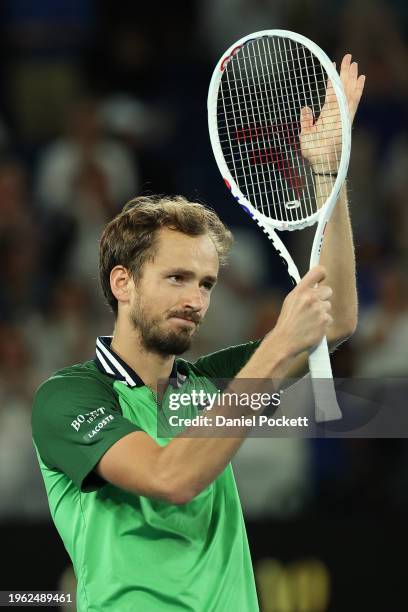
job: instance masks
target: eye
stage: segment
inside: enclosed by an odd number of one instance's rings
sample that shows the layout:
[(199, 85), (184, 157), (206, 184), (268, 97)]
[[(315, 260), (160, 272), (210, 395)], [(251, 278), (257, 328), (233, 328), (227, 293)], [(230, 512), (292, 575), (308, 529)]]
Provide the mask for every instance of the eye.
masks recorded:
[(202, 285), (207, 291), (211, 291), (214, 285), (212, 282), (208, 281), (202, 283)]
[(182, 282), (183, 278), (183, 276), (181, 275), (177, 275), (177, 274), (175, 275), (171, 275), (167, 278), (176, 282)]

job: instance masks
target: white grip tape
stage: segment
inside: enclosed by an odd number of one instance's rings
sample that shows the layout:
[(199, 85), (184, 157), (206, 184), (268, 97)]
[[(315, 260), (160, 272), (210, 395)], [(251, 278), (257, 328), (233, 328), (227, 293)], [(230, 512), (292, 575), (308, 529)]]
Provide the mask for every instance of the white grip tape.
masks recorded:
[(342, 414), (337, 401), (330, 360), (326, 336), (320, 343), (309, 355), (309, 366), (315, 400), (315, 416), (317, 422), (324, 422), (341, 419)]

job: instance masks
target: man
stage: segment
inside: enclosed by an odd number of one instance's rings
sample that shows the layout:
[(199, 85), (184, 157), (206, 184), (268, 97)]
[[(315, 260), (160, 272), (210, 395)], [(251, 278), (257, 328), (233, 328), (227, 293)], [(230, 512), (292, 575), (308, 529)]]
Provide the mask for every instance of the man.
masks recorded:
[[(157, 402), (158, 380), (170, 380), (170, 385), (200, 389), (209, 377), (229, 378), (232, 391), (243, 380), (251, 380), (256, 391), (265, 379), (282, 379), (302, 370), (306, 362), (305, 352), (327, 335), (332, 347), (354, 333), (357, 313), (353, 247), (344, 189), (326, 236), (323, 265), (312, 269), (285, 299), (277, 324), (264, 340), (229, 348), (191, 363), (174, 357), (186, 351), (208, 308), (219, 269), (231, 243), (231, 235), (212, 211), (182, 198), (136, 198), (105, 228), (100, 244), (100, 274), (103, 291), (116, 317), (113, 338), (98, 337), (95, 360), (60, 370), (40, 387), (35, 398), (32, 421), (33, 435), (54, 521), (73, 562), (78, 582), (77, 611), (150, 612), (180, 610), (254, 612), (258, 607), (245, 529), (230, 462), (244, 438), (206, 435), (205, 427), (191, 427), (188, 435), (167, 439), (157, 436)], [(342, 62), (341, 75), (346, 88), (352, 119), (358, 105), (363, 84), (349, 55)], [(229, 411), (234, 416), (247, 416), (251, 410), (237, 405)], [(304, 116), (302, 134), (313, 127)], [(214, 414), (223, 414), (223, 408), (215, 406)], [(316, 180), (333, 180), (323, 175)]]

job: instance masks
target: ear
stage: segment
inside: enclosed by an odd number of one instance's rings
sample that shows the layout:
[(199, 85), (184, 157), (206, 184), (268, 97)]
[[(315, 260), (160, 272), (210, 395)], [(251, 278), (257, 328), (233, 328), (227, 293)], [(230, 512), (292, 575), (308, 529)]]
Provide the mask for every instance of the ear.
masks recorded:
[(127, 303), (130, 301), (131, 291), (132, 287), (134, 287), (134, 283), (133, 279), (128, 270), (123, 266), (119, 265), (114, 267), (111, 271), (110, 276), (110, 282), (111, 290), (118, 302), (118, 305)]

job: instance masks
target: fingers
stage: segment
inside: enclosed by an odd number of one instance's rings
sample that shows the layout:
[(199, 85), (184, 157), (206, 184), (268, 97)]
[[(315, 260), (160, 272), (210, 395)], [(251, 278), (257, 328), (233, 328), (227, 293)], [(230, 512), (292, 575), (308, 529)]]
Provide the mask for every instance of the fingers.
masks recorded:
[(358, 75), (358, 66), (357, 62), (352, 62), (352, 54), (346, 54), (341, 62), (340, 75), (343, 85), (346, 91), (346, 93), (352, 89), (354, 85)]
[(357, 88), (363, 90), (365, 83), (366, 77), (365, 75), (361, 75), (358, 77), (357, 84)]
[(348, 77), (349, 81), (354, 82), (357, 80), (358, 74), (358, 65), (356, 62), (352, 62), (350, 65), (350, 67)]
[(358, 62), (352, 62), (352, 54), (346, 54), (341, 62), (340, 75), (348, 102), (350, 119), (352, 123), (363, 92), (365, 81), (365, 75), (358, 75)]
[(308, 298), (308, 302), (315, 312), (319, 314), (319, 320), (320, 324), (324, 325), (326, 331), (333, 323), (333, 318), (331, 314), (331, 310), (332, 306), (330, 299), (333, 293), (331, 288), (327, 286), (319, 286), (312, 290), (316, 292), (313, 299)]
[(356, 91), (358, 95), (358, 100), (360, 100), (364, 88), (366, 77), (365, 75), (360, 75), (357, 80), (356, 87)]
[(326, 271), (324, 267), (320, 265), (317, 265), (310, 270), (301, 280), (298, 285), (298, 288), (302, 289), (303, 288), (314, 288), (318, 284), (322, 282), (326, 277)]
[(327, 314), (326, 313), (325, 319), (326, 329), (326, 333), (328, 329), (333, 323), (333, 317), (331, 315)]
[(358, 73), (358, 66), (356, 62), (352, 62), (352, 54), (346, 54), (343, 59), (341, 66), (340, 75), (349, 105), (351, 100), (352, 94), (357, 77)]
[(345, 79), (346, 80), (347, 80), (350, 68), (352, 57), (352, 55), (348, 53), (343, 57), (340, 68), (340, 76), (344, 84)]
[(336, 95), (334, 91), (332, 82), (330, 78), (328, 78), (324, 104), (324, 109), (328, 111), (331, 111), (336, 104)]
[(300, 115), (301, 133), (304, 133), (308, 131), (313, 127), (313, 123), (314, 119), (312, 109), (308, 107), (303, 107), (301, 110)]
[[(319, 299), (323, 301), (329, 301), (333, 294), (332, 288), (326, 285), (319, 285), (319, 286), (315, 288), (316, 294), (318, 298)], [(329, 309), (330, 307), (330, 302), (326, 302), (329, 304)]]
[(279, 330), (287, 340), (288, 345), (294, 347), (294, 355), (319, 343), (322, 338), (333, 323), (333, 318), (331, 310), (331, 304), (332, 288), (322, 284), (326, 276), (326, 271), (323, 266), (317, 265), (310, 270), (301, 280), (297, 287), (290, 292), (285, 298), (279, 318), (274, 331)]

